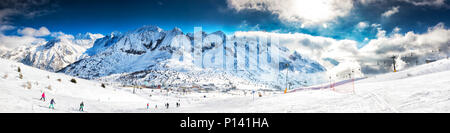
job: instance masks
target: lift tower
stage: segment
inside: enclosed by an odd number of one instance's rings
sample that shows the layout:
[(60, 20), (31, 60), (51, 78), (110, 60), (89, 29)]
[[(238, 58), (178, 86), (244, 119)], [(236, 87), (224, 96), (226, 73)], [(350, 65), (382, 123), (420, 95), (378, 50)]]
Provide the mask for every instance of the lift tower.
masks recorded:
[(395, 60), (396, 56), (393, 56), (391, 57), (393, 61), (393, 67), (395, 73), (396, 71), (396, 61)]

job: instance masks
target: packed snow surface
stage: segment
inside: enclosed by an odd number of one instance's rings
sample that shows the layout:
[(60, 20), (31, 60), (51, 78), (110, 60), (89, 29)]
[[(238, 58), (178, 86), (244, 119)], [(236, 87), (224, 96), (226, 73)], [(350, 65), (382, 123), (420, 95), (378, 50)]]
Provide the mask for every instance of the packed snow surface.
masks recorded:
[[(285, 94), (281, 91), (266, 90), (266, 91), (256, 89), (244, 90), (239, 89), (226, 91), (213, 90), (209, 91), (201, 90), (192, 90), (185, 93), (174, 90), (170, 91), (158, 89), (136, 89), (133, 94), (133, 88), (116, 86), (109, 84), (102, 88), (100, 81), (86, 80), (72, 77), (59, 73), (48, 72), (19, 63), (3, 59), (0, 59), (0, 107), (0, 112), (77, 112), (82, 100), (85, 104), (85, 113), (100, 112), (146, 112), (150, 113), (159, 112), (261, 112), (380, 112), (450, 112), (450, 60), (445, 59), (393, 73), (379, 75), (337, 86), (318, 90), (306, 90), (291, 92)], [(55, 98), (55, 109), (49, 109), (49, 100)], [(44, 91), (47, 96), (46, 102), (38, 100)], [(18, 66), (24, 78), (19, 78)], [(72, 78), (76, 79), (77, 83), (69, 82)], [(169, 108), (164, 107), (165, 102), (170, 104)], [(176, 101), (180, 103), (180, 107), (175, 106)], [(26, 88), (29, 81), (31, 88)], [(151, 106), (146, 109), (147, 102)]]

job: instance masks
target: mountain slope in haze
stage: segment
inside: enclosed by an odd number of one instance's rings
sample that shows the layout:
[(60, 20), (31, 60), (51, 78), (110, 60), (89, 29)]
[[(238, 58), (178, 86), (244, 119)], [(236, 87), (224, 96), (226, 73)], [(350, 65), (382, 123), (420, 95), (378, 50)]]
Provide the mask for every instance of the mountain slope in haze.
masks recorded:
[(95, 34), (87, 33), (83, 35), (79, 34), (76, 38), (70, 35), (65, 35), (59, 36), (47, 42), (39, 44), (27, 46), (22, 46), (5, 52), (0, 56), (3, 58), (21, 62), (28, 65), (41, 69), (52, 71), (57, 71), (65, 67), (70, 64), (79, 60), (87, 56), (83, 54), (87, 48), (92, 47), (92, 46), (96, 39), (104, 36), (100, 34)]

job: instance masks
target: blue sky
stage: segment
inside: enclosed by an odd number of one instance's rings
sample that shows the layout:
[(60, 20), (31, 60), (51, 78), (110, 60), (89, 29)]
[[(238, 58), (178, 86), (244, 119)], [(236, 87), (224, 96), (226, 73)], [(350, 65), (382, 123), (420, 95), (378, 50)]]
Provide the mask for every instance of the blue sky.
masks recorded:
[[(369, 27), (373, 24), (379, 24), (381, 28), (389, 33), (396, 27), (400, 29), (400, 33), (411, 31), (418, 33), (426, 32), (428, 28), (442, 22), (446, 24), (450, 23), (450, 12), (447, 0), (442, 3), (434, 2), (440, 0), (417, 0), (422, 3), (412, 0), (393, 0), (389, 1), (369, 0), (350, 0), (352, 7), (343, 15), (334, 16), (329, 14), (327, 15), (334, 18), (324, 21), (316, 22), (314, 16), (301, 17), (305, 14), (324, 15), (319, 13), (314, 14), (313, 11), (305, 10), (301, 13), (290, 13), (298, 10), (278, 9), (276, 4), (269, 2), (263, 2), (255, 3), (262, 6), (257, 8), (246, 0), (241, 1), (230, 4), (233, 0), (109, 0), (41, 0), (42, 4), (31, 4), (33, 0), (18, 0), (11, 3), (28, 2), (28, 9), (16, 14), (6, 15), (7, 19), (2, 19), (4, 25), (12, 25), (20, 29), (26, 27), (38, 28), (44, 26), (52, 32), (60, 31), (69, 34), (85, 33), (86, 32), (106, 34), (115, 31), (125, 32), (146, 25), (155, 25), (167, 30), (177, 27), (181, 28), (184, 32), (192, 32), (195, 26), (201, 26), (207, 33), (221, 30), (228, 34), (238, 31), (258, 30), (285, 33), (303, 33), (318, 36), (330, 37), (336, 39), (349, 39), (363, 42), (365, 38), (371, 39), (375, 38), (378, 31), (374, 27), (357, 30), (356, 25), (362, 22), (366, 23)], [(382, 14), (394, 8), (399, 6), (398, 11), (388, 17), (383, 17)], [(2, 4), (0, 11), (10, 8), (17, 9), (14, 4)], [(5, 34), (18, 34), (15, 30), (5, 31)], [(40, 12), (36, 15), (22, 15), (28, 12)], [(310, 2), (300, 2), (299, 6), (306, 5)], [(290, 21), (290, 17), (300, 17)], [(310, 25), (302, 28), (301, 24)], [(331, 14), (338, 11), (331, 10)], [(309, 20), (314, 22), (308, 24)]]

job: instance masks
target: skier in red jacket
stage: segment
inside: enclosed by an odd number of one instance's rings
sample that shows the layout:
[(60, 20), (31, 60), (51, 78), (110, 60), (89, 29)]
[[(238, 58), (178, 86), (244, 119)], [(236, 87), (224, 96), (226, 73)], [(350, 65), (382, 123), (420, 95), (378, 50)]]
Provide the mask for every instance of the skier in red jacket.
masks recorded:
[(43, 92), (40, 100), (46, 101), (45, 100), (45, 92)]

